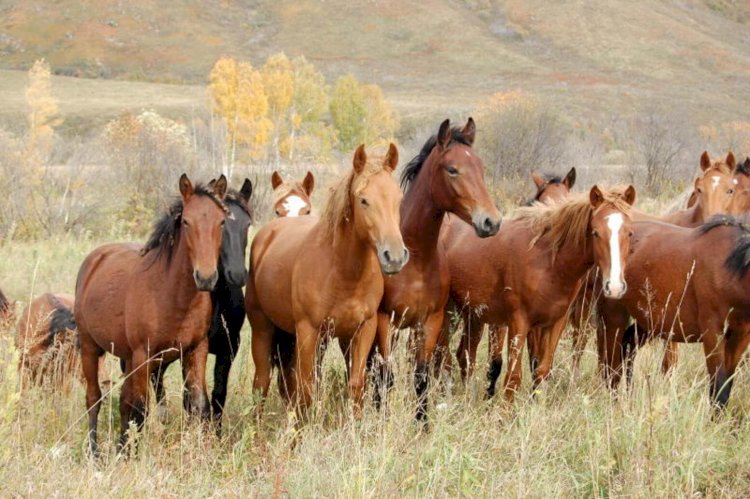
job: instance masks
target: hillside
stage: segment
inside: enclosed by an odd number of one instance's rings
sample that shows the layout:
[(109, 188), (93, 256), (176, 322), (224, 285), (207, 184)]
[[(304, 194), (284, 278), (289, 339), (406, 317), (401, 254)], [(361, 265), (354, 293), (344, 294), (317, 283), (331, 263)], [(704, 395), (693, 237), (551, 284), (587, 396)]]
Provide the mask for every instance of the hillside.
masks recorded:
[[(217, 56), (227, 54), (260, 63), (268, 54), (282, 50), (291, 56), (304, 54), (331, 78), (350, 70), (363, 80), (379, 83), (404, 115), (416, 117), (470, 109), (479, 98), (501, 89), (520, 88), (546, 96), (577, 118), (605, 118), (614, 111), (627, 110), (645, 100), (660, 100), (685, 110), (701, 121), (750, 115), (750, 6), (747, 2), (727, 0), (640, 1), (576, 0), (549, 2), (542, 0), (428, 0), (421, 2), (321, 0), (283, 1), (174, 1), (167, 10), (156, 0), (114, 1), (86, 1), (58, 0), (54, 2), (0, 1), (0, 68), (25, 70), (37, 57), (46, 57), (60, 75), (201, 85)], [(122, 107), (130, 106), (124, 91)]]

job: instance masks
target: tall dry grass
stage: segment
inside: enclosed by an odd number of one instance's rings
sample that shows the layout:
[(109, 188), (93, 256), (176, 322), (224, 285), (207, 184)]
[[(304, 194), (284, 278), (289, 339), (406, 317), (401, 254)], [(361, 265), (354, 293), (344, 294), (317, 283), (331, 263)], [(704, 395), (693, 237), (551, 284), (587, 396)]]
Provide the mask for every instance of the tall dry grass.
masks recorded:
[[(220, 439), (186, 418), (181, 406), (178, 368), (167, 375), (167, 416), (164, 423), (150, 416), (140, 441), (137, 458), (120, 460), (113, 449), (120, 425), (117, 407), (120, 380), (116, 361), (107, 363), (115, 390), (105, 401), (99, 417), (103, 459), (94, 462), (85, 455), (86, 427), (83, 387), (74, 379), (63, 392), (39, 388), (21, 389), (11, 329), (0, 331), (0, 496), (134, 496), (330, 496), (353, 497), (376, 496), (621, 496), (636, 497), (704, 495), (741, 497), (750, 493), (750, 474), (747, 467), (750, 437), (745, 428), (750, 403), (747, 370), (740, 370), (726, 415), (712, 419), (702, 351), (698, 346), (684, 346), (677, 369), (669, 378), (660, 374), (661, 342), (651, 344), (638, 355), (634, 390), (613, 398), (598, 379), (594, 347), (590, 343), (577, 379), (570, 370), (571, 344), (564, 337), (550, 382), (531, 401), (527, 374), (517, 402), (510, 406), (501, 400), (483, 401), (485, 349), (482, 344), (478, 373), (469, 385), (433, 389), (432, 431), (423, 434), (413, 422), (415, 399), (404, 341), (396, 347), (396, 384), (387, 414), (379, 413), (368, 403), (363, 421), (355, 422), (349, 416), (342, 356), (333, 344), (325, 357), (325, 378), (319, 389), (310, 422), (298, 430), (273, 389), (263, 424), (256, 424), (251, 386), (253, 370), (249, 354), (249, 331), (245, 327), (240, 354), (232, 372), (224, 433)], [(64, 238), (51, 241), (0, 246), (0, 273), (5, 292), (21, 302), (45, 290), (71, 291), (80, 259), (99, 242)]]

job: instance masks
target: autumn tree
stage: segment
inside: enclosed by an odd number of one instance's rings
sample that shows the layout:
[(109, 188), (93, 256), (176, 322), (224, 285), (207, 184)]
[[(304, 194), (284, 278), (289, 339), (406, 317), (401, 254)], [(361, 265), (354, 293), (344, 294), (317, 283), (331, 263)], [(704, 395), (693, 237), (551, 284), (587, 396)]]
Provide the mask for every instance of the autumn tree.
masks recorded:
[(63, 121), (59, 115), (58, 102), (52, 94), (50, 66), (43, 58), (35, 62), (28, 73), (28, 84), (25, 92), (27, 109), (27, 116), (29, 128), (27, 146), (27, 154), (29, 173), (32, 178), (40, 176), (38, 171), (49, 156), (52, 147), (54, 128), (60, 125)]
[(228, 130), (228, 139), (230, 146), (230, 156), (229, 165), (225, 165), (224, 172), (226, 176), (231, 176), (236, 154), (236, 148), (238, 144), (246, 146), (251, 157), (257, 159), (263, 156), (273, 124), (268, 118), (269, 102), (261, 74), (248, 63), (239, 62), (232, 58), (224, 57), (216, 62), (209, 76), (209, 89), (214, 111), (225, 120)]
[(302, 55), (292, 60), (292, 64), (294, 83), (294, 90), (289, 119), (289, 133), (280, 145), (282, 154), (290, 161), (295, 161), (299, 155), (310, 157), (326, 157), (332, 145), (333, 132), (323, 120), (323, 116), (328, 109), (328, 98), (325, 77)]
[(366, 142), (370, 143), (391, 138), (397, 127), (398, 123), (394, 110), (385, 99), (381, 89), (376, 85), (363, 85), (350, 73), (338, 79), (334, 88), (330, 104), (330, 111), (334, 126), (338, 135), (339, 146), (343, 150), (350, 150), (360, 143)]
[(260, 72), (268, 101), (268, 116), (273, 124), (271, 146), (271, 154), (275, 165), (280, 164), (280, 143), (282, 135), (289, 132), (291, 127), (291, 111), (294, 95), (294, 73), (291, 62), (283, 52), (269, 57)]

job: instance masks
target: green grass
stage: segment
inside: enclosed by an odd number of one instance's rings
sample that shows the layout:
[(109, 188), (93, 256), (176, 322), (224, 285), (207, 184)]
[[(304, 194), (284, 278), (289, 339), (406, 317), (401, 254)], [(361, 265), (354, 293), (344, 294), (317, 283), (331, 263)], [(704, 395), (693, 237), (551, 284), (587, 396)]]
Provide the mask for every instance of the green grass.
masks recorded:
[[(259, 427), (253, 417), (252, 368), (248, 350), (249, 332), (245, 327), (242, 348), (232, 373), (224, 436), (220, 439), (187, 420), (181, 408), (178, 369), (168, 372), (166, 423), (149, 417), (136, 459), (120, 461), (113, 450), (119, 426), (116, 408), (119, 386), (103, 405), (100, 415), (101, 462), (93, 462), (84, 455), (86, 426), (82, 385), (74, 380), (63, 393), (37, 388), (20, 392), (11, 330), (0, 332), (0, 494), (4, 496), (92, 496), (106, 493), (117, 497), (144, 494), (160, 496), (333, 496), (344, 497), (405, 496), (595, 496), (641, 497), (698, 495), (741, 497), (750, 493), (750, 476), (747, 469), (750, 435), (745, 430), (750, 401), (746, 368), (739, 373), (726, 415), (714, 420), (710, 413), (703, 355), (699, 346), (683, 346), (675, 374), (665, 378), (659, 371), (663, 345), (654, 342), (638, 355), (634, 392), (613, 399), (599, 381), (592, 343), (585, 355), (581, 374), (575, 379), (570, 370), (571, 344), (563, 338), (552, 377), (533, 401), (529, 399), (528, 373), (516, 404), (483, 400), (485, 349), (482, 345), (479, 371), (470, 384), (432, 392), (432, 431), (423, 435), (412, 420), (415, 401), (404, 341), (397, 347), (396, 382), (388, 415), (378, 414), (369, 402), (362, 422), (350, 419), (341, 355), (333, 344), (325, 359), (325, 375), (308, 425), (296, 431), (273, 386), (264, 423)], [(61, 240), (0, 245), (0, 268), (3, 290), (18, 300), (47, 290), (71, 291), (80, 259), (100, 242)], [(111, 378), (119, 383), (117, 364), (110, 360)]]

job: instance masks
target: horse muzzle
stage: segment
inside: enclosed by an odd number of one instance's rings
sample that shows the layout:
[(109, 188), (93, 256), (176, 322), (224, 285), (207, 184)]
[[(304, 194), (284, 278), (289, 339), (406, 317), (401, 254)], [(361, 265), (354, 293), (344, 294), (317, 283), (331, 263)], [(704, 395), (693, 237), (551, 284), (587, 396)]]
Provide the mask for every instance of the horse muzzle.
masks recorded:
[(214, 269), (213, 273), (206, 277), (201, 272), (196, 269), (193, 274), (194, 279), (198, 290), (203, 291), (212, 291), (216, 285), (218, 278), (218, 271)]
[(616, 283), (608, 279), (604, 284), (603, 289), (604, 296), (609, 299), (620, 299), (626, 294), (627, 290), (627, 283), (624, 281), (620, 281)]
[(483, 238), (494, 236), (499, 231), (502, 220), (500, 216), (496, 218), (489, 215), (484, 212), (480, 212), (472, 216), (472, 224), (478, 237)]
[(405, 266), (409, 259), (409, 251), (403, 245), (400, 248), (395, 250), (391, 248), (379, 247), (377, 253), (382, 272), (387, 275), (392, 275), (397, 273)]
[(227, 282), (230, 286), (235, 287), (243, 287), (246, 283), (248, 273), (244, 268), (240, 271), (236, 271), (226, 270), (224, 273)]

